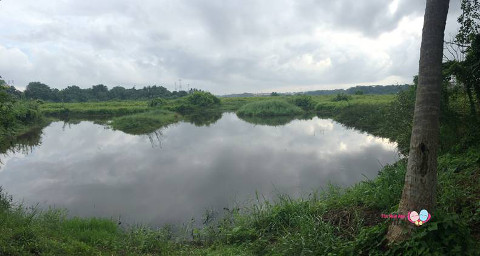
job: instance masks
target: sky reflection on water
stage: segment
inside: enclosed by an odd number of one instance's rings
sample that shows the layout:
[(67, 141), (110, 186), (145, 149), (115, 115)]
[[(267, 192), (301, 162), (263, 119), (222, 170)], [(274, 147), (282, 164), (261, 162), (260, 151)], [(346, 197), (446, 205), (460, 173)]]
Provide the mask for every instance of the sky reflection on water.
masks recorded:
[(27, 204), (48, 205), (67, 208), (71, 215), (86, 216), (121, 217), (124, 221), (154, 225), (185, 222), (194, 217), (199, 218), (206, 209), (222, 209), (236, 202), (241, 204), (255, 197), (255, 191), (269, 199), (277, 193), (286, 193), (293, 196), (305, 195), (331, 182), (346, 186), (376, 176), (381, 166), (398, 160), (396, 145), (386, 140), (352, 130), (330, 120), (315, 118), (308, 120), (295, 120), (283, 126), (254, 125), (241, 120), (234, 114), (227, 113), (217, 122), (208, 126), (198, 127), (189, 123), (181, 122), (159, 131), (156, 136), (138, 136), (130, 135), (88, 122), (65, 126), (63, 122), (55, 122), (44, 129), (40, 145), (32, 149), (30, 153), (12, 153), (0, 157), (3, 163), (0, 172), (0, 185), (17, 200), (23, 200)]

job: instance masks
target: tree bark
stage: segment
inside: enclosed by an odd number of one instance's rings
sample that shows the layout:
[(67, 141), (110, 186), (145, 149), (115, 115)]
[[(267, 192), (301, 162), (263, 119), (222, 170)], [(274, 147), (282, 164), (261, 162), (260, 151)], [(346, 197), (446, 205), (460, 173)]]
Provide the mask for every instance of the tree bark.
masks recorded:
[[(437, 152), (439, 145), (439, 136), (440, 126), (439, 122), (442, 85), (442, 66), (444, 33), (449, 5), (449, 0), (427, 0), (425, 12), (420, 53), (419, 72), (413, 124), (405, 183), (399, 207), (398, 213), (406, 216), (409, 211), (418, 211), (425, 209), (434, 216), (433, 212), (436, 202), (437, 168)], [(387, 234), (388, 243), (403, 241), (416, 225), (406, 222), (392, 223)]]

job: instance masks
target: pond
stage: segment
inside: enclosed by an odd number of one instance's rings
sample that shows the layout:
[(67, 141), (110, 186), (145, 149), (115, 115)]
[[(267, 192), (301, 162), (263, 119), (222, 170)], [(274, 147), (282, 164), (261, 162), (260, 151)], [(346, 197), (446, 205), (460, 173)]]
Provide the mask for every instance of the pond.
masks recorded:
[(271, 199), (280, 193), (295, 197), (307, 195), (332, 183), (346, 186), (375, 177), (382, 166), (397, 161), (399, 157), (394, 143), (343, 126), (329, 119), (292, 120), (271, 126), (264, 121), (257, 124), (240, 119), (233, 113), (224, 113), (215, 120), (207, 122), (181, 122), (161, 129), (151, 135), (130, 135), (90, 121), (83, 121), (75, 123), (54, 122), (42, 130), (41, 136), (32, 136), (38, 141), (25, 146), (18, 145), (0, 156), (0, 184), (17, 201), (23, 201), (26, 206), (38, 203), (41, 207), (67, 208), (70, 216), (93, 216), (119, 218), (124, 222), (160, 226), (167, 223), (176, 224), (187, 222), (192, 218), (199, 219), (207, 209), (220, 211), (224, 208), (248, 204), (256, 198), (256, 194), (262, 198)]

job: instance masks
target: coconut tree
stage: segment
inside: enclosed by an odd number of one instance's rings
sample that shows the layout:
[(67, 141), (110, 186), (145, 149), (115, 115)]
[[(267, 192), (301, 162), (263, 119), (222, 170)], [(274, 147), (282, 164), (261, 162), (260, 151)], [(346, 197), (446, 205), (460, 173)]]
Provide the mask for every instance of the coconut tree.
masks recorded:
[[(399, 214), (407, 215), (409, 211), (419, 211), (423, 209), (433, 212), (436, 202), (437, 172), (437, 152), (439, 141), (439, 127), (440, 105), (442, 86), (442, 65), (444, 33), (449, 5), (449, 0), (427, 0), (426, 5), (420, 52), (419, 71), (413, 124), (405, 183), (398, 210)], [(387, 238), (389, 242), (397, 242), (405, 239), (414, 226), (403, 222), (399, 224), (394, 223), (389, 227)]]

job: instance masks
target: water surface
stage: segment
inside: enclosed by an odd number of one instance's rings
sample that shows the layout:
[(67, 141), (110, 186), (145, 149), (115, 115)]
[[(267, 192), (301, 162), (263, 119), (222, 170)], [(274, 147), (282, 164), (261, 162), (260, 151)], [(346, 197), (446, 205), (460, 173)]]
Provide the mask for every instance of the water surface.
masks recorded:
[(39, 145), (1, 155), (0, 183), (17, 201), (22, 200), (27, 204), (49, 205), (68, 209), (72, 216), (97, 216), (118, 218), (131, 223), (142, 223), (157, 226), (167, 223), (187, 222), (193, 217), (199, 219), (206, 209), (221, 210), (236, 203), (243, 204), (254, 198), (256, 191), (268, 199), (281, 192), (294, 196), (305, 195), (331, 182), (345, 186), (370, 178), (374, 178), (383, 165), (395, 162), (398, 158), (395, 143), (347, 128), (331, 120), (315, 118), (308, 120), (295, 120), (285, 125), (277, 126), (257, 125), (243, 121), (234, 114), (226, 113), (216, 123), (210, 122), (208, 126), (197, 126), (183, 121), (160, 130), (155, 134), (135, 136), (112, 130), (105, 126), (86, 121), (69, 125), (62, 122), (54, 122), (44, 129)]

